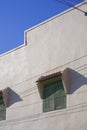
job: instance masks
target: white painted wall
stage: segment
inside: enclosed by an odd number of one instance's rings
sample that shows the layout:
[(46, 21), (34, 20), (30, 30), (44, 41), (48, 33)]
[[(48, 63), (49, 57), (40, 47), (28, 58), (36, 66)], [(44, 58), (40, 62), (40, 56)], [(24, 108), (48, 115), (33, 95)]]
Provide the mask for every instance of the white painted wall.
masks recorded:
[[(0, 57), (0, 87), (1, 89), (9, 87), (9, 103), (8, 107), (6, 111), (6, 117), (7, 117), (6, 121), (0, 121), (0, 130), (30, 130), (36, 130), (34, 129), (41, 130), (54, 130), (52, 129), (59, 130), (57, 129), (64, 130), (86, 130), (87, 124), (86, 122), (87, 118), (86, 113), (87, 115), (87, 44), (86, 46), (87, 38), (87, 18), (84, 14), (79, 11), (74, 9), (57, 16), (25, 32), (26, 36), (27, 45), (6, 54)], [(43, 75), (47, 75), (59, 71), (64, 71), (67, 67), (70, 68), (69, 76), (70, 82), (70, 94), (67, 94), (67, 107), (66, 109), (54, 111), (46, 113), (43, 113), (42, 108), (42, 102), (37, 86), (36, 81), (39, 77)], [(87, 4), (85, 4), (79, 7), (84, 10), (87, 10)]]

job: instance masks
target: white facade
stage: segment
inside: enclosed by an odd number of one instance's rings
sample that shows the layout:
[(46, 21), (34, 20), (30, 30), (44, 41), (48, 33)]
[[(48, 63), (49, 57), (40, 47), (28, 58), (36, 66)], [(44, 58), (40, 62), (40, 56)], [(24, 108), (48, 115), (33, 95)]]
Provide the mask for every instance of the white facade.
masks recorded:
[[(87, 17), (81, 12), (75, 9), (72, 9), (57, 16), (56, 16), (49, 20), (25, 32), (25, 37), (26, 45), (8, 53), (1, 56), (0, 59), (0, 88), (1, 90), (5, 88), (9, 87), (9, 99), (8, 106), (6, 109), (6, 120), (0, 122), (0, 130), (57, 130), (87, 130), (87, 92)], [(67, 107), (64, 109), (43, 113), (42, 106), (43, 101), (40, 97), (40, 93), (39, 93), (36, 81), (39, 77), (48, 75), (60, 71), (64, 72), (65, 68), (69, 68), (69, 77), (65, 80), (69, 81), (69, 88), (70, 92), (67, 96)], [(86, 3), (79, 6), (80, 9), (87, 11), (87, 3)]]

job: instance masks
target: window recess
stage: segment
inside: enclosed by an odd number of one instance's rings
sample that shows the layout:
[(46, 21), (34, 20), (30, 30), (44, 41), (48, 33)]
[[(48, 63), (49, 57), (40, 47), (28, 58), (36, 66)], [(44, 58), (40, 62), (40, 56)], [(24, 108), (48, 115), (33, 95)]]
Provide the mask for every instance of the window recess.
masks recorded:
[(67, 74), (65, 70), (64, 72), (64, 76), (61, 72), (57, 72), (46, 76), (42, 76), (36, 81), (38, 85), (38, 90), (39, 88), (40, 95), (43, 101), (43, 112), (46, 112), (55, 110), (62, 109), (66, 108), (66, 93), (68, 93), (67, 89), (68, 87), (67, 88), (63, 85), (65, 85), (64, 82), (64, 78), (66, 75)]
[(6, 109), (8, 102), (8, 88), (1, 90), (0, 93), (0, 121), (3, 120), (7, 119), (6, 118)]

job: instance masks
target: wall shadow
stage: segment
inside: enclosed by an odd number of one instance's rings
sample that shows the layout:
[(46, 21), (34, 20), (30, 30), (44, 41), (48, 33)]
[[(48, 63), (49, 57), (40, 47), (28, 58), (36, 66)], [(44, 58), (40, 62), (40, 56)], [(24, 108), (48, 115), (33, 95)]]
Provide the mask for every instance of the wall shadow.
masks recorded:
[(8, 107), (9, 107), (14, 104), (18, 102), (19, 102), (23, 101), (21, 97), (20, 98), (20, 94), (19, 96), (15, 91), (8, 87), (8, 96), (9, 94)]
[(86, 78), (84, 74), (80, 74), (80, 73), (70, 68), (68, 68), (68, 74), (67, 81), (64, 81), (69, 83), (69, 94), (72, 94), (76, 91), (81, 87), (83, 87), (83, 85), (87, 85), (87, 76)]
[[(62, 78), (64, 83), (64, 87), (66, 94), (72, 94), (76, 92), (78, 90), (85, 85), (87, 86), (87, 77), (85, 75), (87, 74), (84, 74), (81, 70), (80, 72), (72, 69), (71, 68), (67, 68), (63, 71), (62, 76)], [(37, 85), (38, 89), (41, 99), (43, 99), (43, 89), (44, 87), (42, 83), (38, 83)]]

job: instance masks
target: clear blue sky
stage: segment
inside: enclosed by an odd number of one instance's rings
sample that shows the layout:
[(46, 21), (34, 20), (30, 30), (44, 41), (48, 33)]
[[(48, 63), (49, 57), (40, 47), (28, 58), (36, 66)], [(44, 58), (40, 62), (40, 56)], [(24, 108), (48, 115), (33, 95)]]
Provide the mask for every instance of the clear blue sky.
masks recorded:
[[(57, 0), (0, 0), (0, 54), (4, 53), (18, 46), (23, 44), (24, 40), (24, 31), (29, 28), (40, 23), (49, 18), (56, 15), (61, 12), (71, 7), (65, 5), (62, 3)], [(69, 2), (74, 5), (83, 1), (85, 0), (59, 0), (59, 1), (66, 2), (68, 1)]]

